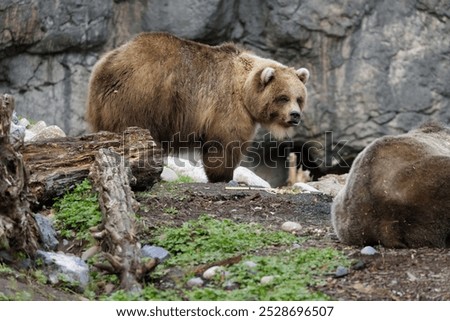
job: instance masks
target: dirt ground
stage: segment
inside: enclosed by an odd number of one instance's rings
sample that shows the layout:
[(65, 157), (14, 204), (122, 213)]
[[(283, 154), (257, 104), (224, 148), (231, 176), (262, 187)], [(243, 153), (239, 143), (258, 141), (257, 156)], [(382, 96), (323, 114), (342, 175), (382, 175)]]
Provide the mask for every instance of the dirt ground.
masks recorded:
[[(327, 277), (325, 284), (316, 289), (328, 295), (335, 300), (450, 300), (450, 249), (387, 249), (377, 246), (378, 254), (370, 256), (360, 254), (361, 248), (348, 246), (341, 244), (334, 233), (330, 221), (330, 206), (333, 198), (322, 194), (312, 194), (272, 193), (262, 190), (226, 190), (227, 184), (202, 184), (190, 183), (173, 185), (159, 183), (149, 192), (137, 193), (137, 198), (141, 205), (141, 209), (138, 214), (143, 218), (142, 223), (151, 230), (162, 225), (179, 226), (184, 222), (204, 214), (219, 218), (227, 218), (237, 222), (255, 222), (273, 230), (280, 229), (281, 224), (287, 221), (294, 221), (302, 224), (302, 229), (298, 236), (307, 240), (299, 244), (302, 248), (316, 247), (321, 248), (330, 247), (342, 251), (355, 263), (347, 275), (337, 278), (333, 275)], [(81, 296), (30, 281), (34, 278), (22, 278), (12, 275), (4, 275), (0, 274), (0, 287), (2, 292), (9, 295), (19, 294), (18, 299), (45, 300), (83, 300)], [(30, 293), (28, 297), (22, 298), (19, 293)]]
[(377, 247), (378, 253), (372, 256), (362, 255), (359, 247), (346, 246), (340, 243), (333, 231), (330, 220), (330, 206), (333, 198), (322, 194), (274, 194), (260, 190), (226, 190), (226, 184), (190, 184), (177, 184), (175, 188), (160, 183), (152, 189), (152, 196), (147, 197), (142, 194), (137, 198), (141, 203), (141, 214), (150, 228), (162, 225), (179, 225), (202, 214), (207, 214), (213, 217), (231, 219), (236, 222), (257, 222), (270, 229), (280, 229), (281, 224), (287, 221), (299, 222), (303, 228), (298, 235), (307, 239), (301, 246), (305, 248), (312, 247), (330, 247), (343, 251), (355, 264), (346, 276), (339, 278), (332, 276), (328, 278), (326, 284), (318, 289), (327, 294), (334, 300), (450, 300), (450, 249), (432, 249), (428, 248), (412, 249), (388, 249)]

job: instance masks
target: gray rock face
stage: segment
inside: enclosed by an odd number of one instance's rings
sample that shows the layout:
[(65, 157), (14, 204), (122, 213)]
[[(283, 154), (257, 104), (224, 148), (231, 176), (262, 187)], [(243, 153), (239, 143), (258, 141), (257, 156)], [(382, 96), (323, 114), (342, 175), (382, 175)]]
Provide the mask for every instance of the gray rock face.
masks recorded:
[(450, 2), (441, 0), (414, 0), (406, 2), (378, 1), (288, 1), (284, 0), (214, 1), (196, 0), (180, 1), (110, 1), (62, 0), (57, 2), (32, 0), (19, 1), (7, 0), (0, 3), (0, 91), (15, 95), (18, 113), (34, 120), (42, 120), (60, 127), (69, 135), (78, 135), (87, 129), (83, 119), (89, 76), (93, 65), (102, 53), (122, 43), (141, 31), (168, 31), (180, 36), (213, 44), (231, 40), (242, 44), (260, 55), (278, 60), (290, 66), (308, 68), (312, 74), (308, 83), (309, 99), (304, 121), (294, 138), (294, 148), (300, 153), (302, 144), (312, 147), (303, 155), (308, 167), (320, 172), (333, 171), (341, 164), (349, 163), (362, 148), (375, 139), (383, 135), (404, 133), (428, 119), (450, 122), (450, 62), (448, 53), (450, 46)]

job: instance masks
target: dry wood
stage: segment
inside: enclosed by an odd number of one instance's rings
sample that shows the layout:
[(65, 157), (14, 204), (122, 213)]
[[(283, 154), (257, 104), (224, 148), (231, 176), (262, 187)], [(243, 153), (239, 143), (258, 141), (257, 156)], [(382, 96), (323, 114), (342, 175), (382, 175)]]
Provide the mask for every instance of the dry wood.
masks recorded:
[(240, 254), (235, 256), (227, 258), (222, 260), (209, 263), (198, 266), (193, 270), (193, 273), (198, 276), (200, 276), (208, 269), (214, 266), (228, 266), (233, 265), (239, 263), (242, 259), (242, 255)]
[(297, 168), (297, 155), (294, 153), (290, 153), (289, 156), (289, 172), (287, 182), (287, 186), (291, 186), (298, 182), (305, 183), (311, 181), (310, 172), (307, 170), (303, 170), (301, 164), (299, 168)]
[(125, 158), (128, 162), (135, 178), (130, 185), (135, 189), (144, 189), (151, 186), (160, 179), (160, 175), (162, 171), (162, 151), (153, 140), (148, 130), (135, 127), (130, 127), (122, 133), (101, 132), (77, 137), (66, 137), (26, 143), (22, 150), (24, 160), (30, 171), (30, 188), (40, 204), (51, 203), (55, 197), (58, 197), (88, 176), (90, 168), (99, 149), (104, 148), (111, 148)]
[(100, 232), (96, 233), (96, 237), (101, 239), (101, 245), (105, 257), (111, 265), (113, 270), (121, 275), (121, 288), (130, 291), (138, 291), (141, 289), (139, 281), (145, 273), (156, 265), (155, 260), (149, 265), (144, 264), (140, 259), (141, 253), (139, 244), (135, 234), (136, 228), (134, 214), (139, 205), (135, 199), (134, 194), (130, 186), (130, 182), (132, 178), (132, 174), (123, 157), (110, 149), (100, 149), (92, 166), (90, 176), (93, 181), (95, 186), (99, 193), (99, 202), (103, 217), (102, 223), (99, 228)]
[(33, 255), (37, 248), (38, 240), (38, 235), (37, 226), (30, 208), (28, 186), (28, 175), (21, 154), (16, 151), (10, 143), (10, 139), (9, 135), (10, 131), (11, 119), (14, 108), (14, 100), (12, 96), (8, 95), (3, 95), (0, 99), (0, 249), (5, 249), (14, 252), (23, 250), (29, 255)]

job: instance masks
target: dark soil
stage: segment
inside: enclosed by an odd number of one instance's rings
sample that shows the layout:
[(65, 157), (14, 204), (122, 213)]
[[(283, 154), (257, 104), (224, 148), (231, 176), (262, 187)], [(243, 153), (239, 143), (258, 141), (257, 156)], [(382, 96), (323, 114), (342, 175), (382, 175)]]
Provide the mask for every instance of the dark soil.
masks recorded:
[[(370, 256), (360, 254), (361, 247), (347, 246), (340, 243), (333, 231), (330, 220), (330, 206), (333, 198), (322, 194), (294, 194), (287, 190), (282, 193), (272, 193), (262, 190), (226, 190), (227, 184), (172, 184), (162, 183), (154, 186), (150, 192), (137, 193), (137, 198), (141, 205), (139, 213), (146, 233), (139, 235), (144, 239), (155, 228), (162, 226), (179, 226), (185, 222), (204, 214), (218, 218), (227, 218), (237, 222), (258, 223), (272, 230), (280, 229), (281, 224), (287, 221), (294, 221), (302, 224), (302, 230), (298, 233), (300, 247), (305, 248), (315, 247), (322, 248), (330, 247), (342, 251), (354, 264), (347, 275), (340, 278), (330, 275), (324, 285), (315, 289), (328, 295), (334, 300), (450, 300), (450, 249), (387, 249), (380, 246), (376, 247), (378, 254)], [(0, 275), (0, 288), (9, 295), (20, 292), (29, 293), (32, 300), (81, 300), (81, 296), (65, 291), (60, 291), (50, 286), (39, 284), (31, 278), (18, 278), (12, 275)]]

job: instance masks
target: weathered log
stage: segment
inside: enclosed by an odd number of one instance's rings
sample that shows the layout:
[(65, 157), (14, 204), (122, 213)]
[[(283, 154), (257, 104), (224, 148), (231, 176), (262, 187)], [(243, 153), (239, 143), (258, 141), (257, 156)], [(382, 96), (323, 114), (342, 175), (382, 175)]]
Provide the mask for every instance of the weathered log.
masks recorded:
[(29, 200), (28, 181), (28, 175), (21, 154), (16, 151), (11, 144), (9, 135), (11, 123), (11, 119), (14, 108), (14, 100), (12, 96), (8, 95), (3, 95), (0, 99), (0, 250), (10, 250), (11, 252), (24, 251), (29, 255), (33, 256), (38, 246), (38, 233), (37, 226), (30, 208)]
[[(138, 282), (150, 267), (141, 262), (140, 258), (141, 254), (139, 244), (135, 234), (136, 229), (134, 215), (139, 205), (135, 198), (130, 186), (132, 175), (130, 169), (126, 164), (126, 160), (117, 153), (109, 149), (100, 149), (91, 168), (90, 177), (99, 193), (99, 202), (103, 217), (102, 222), (96, 234), (97, 238), (101, 238), (101, 245), (105, 257), (109, 262), (114, 270), (121, 275), (121, 288), (130, 291), (139, 291), (141, 288)], [(155, 261), (151, 267), (156, 265)]]
[(66, 137), (26, 143), (22, 150), (24, 160), (30, 171), (30, 188), (40, 204), (51, 203), (55, 197), (59, 197), (87, 177), (91, 166), (99, 149), (104, 148), (111, 148), (125, 158), (128, 162), (135, 179), (131, 183), (132, 189), (141, 190), (150, 187), (159, 180), (162, 169), (162, 150), (153, 140), (148, 130), (135, 127), (130, 127), (121, 134), (108, 132), (102, 132), (75, 137)]

